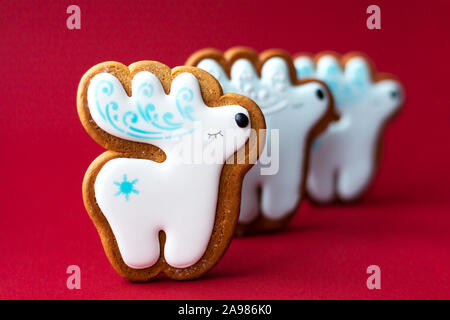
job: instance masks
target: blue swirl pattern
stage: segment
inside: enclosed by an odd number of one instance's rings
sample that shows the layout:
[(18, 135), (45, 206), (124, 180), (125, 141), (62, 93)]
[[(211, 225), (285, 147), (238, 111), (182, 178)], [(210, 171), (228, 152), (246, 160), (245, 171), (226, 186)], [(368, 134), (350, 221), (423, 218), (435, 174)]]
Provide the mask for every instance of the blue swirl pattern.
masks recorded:
[(316, 77), (326, 83), (330, 89), (335, 99), (337, 108), (340, 108), (344, 106), (351, 106), (356, 102), (358, 102), (368, 96), (368, 92), (371, 86), (369, 70), (370, 68), (366, 62), (360, 61), (349, 70), (342, 70), (339, 66), (338, 62), (334, 60), (330, 63), (318, 74), (314, 67), (312, 60), (304, 60), (295, 63), (295, 65), (299, 79), (302, 79), (312, 77)]
[(154, 88), (151, 82), (145, 82), (139, 85), (135, 98), (131, 100), (129, 105), (121, 106), (115, 97), (114, 84), (108, 80), (102, 80), (97, 83), (95, 90), (95, 102), (97, 110), (101, 117), (119, 132), (134, 138), (149, 140), (169, 139), (185, 135), (194, 131), (194, 126), (188, 124), (195, 121), (193, 106), (189, 103), (193, 101), (194, 93), (190, 88), (184, 87), (178, 90), (175, 96), (175, 100), (176, 108), (165, 107), (168, 111), (162, 110), (162, 107), (156, 106), (154, 102)]

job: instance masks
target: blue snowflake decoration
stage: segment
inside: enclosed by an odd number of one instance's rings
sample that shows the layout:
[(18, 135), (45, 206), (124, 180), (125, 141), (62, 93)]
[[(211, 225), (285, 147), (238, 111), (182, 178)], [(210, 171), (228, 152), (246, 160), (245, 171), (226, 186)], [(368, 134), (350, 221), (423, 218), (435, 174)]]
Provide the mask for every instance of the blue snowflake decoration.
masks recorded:
[(114, 184), (119, 187), (119, 191), (114, 196), (118, 196), (122, 194), (125, 196), (126, 201), (129, 201), (130, 195), (131, 193), (138, 194), (139, 194), (139, 191), (134, 188), (134, 186), (138, 181), (138, 179), (134, 179), (133, 181), (129, 181), (127, 180), (127, 176), (125, 173), (123, 176), (123, 181), (121, 182), (114, 181)]

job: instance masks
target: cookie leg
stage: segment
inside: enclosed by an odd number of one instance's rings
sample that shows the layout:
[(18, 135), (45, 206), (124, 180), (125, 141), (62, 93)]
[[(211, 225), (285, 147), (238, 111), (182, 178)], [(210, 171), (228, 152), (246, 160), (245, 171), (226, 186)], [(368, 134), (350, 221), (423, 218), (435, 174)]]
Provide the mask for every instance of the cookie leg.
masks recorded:
[(324, 203), (332, 201), (334, 197), (334, 171), (332, 166), (322, 166), (321, 168), (315, 167), (313, 163), (307, 178), (306, 186), (308, 194), (313, 200), (319, 202)]
[(178, 268), (183, 268), (188, 267), (194, 264), (202, 257), (205, 252), (211, 236), (211, 230), (213, 229), (214, 219), (210, 221), (189, 221), (185, 220), (173, 225), (166, 229), (166, 240), (164, 250), (164, 256), (167, 263), (172, 266)]
[(241, 206), (239, 218), (239, 223), (249, 223), (253, 221), (258, 215), (259, 211), (259, 205), (258, 174), (259, 172), (256, 164), (248, 173), (245, 177), (242, 185)]
[(133, 268), (138, 269), (149, 267), (156, 263), (160, 255), (160, 247), (158, 233), (156, 230), (150, 232), (147, 227), (137, 228), (135, 224), (125, 231), (127, 232), (116, 233), (116, 239), (122, 258), (127, 265)]
[(371, 178), (372, 174), (372, 164), (368, 161), (359, 161), (359, 162), (342, 168), (338, 175), (337, 187), (337, 191), (340, 198), (344, 201), (351, 201), (357, 198), (368, 184)]
[[(136, 269), (140, 269), (152, 266), (158, 259), (160, 255), (160, 245), (158, 236), (157, 223), (153, 216), (148, 211), (146, 201), (152, 201), (147, 194), (145, 194), (141, 186), (146, 184), (147, 178), (144, 169), (137, 173), (138, 169), (132, 169), (132, 164), (148, 163), (137, 159), (131, 159), (117, 158), (109, 161), (104, 165), (98, 174), (92, 192), (95, 192), (95, 198), (100, 212), (96, 214), (101, 214), (106, 218), (113, 233), (123, 260), (128, 266)], [(111, 241), (106, 245), (110, 246)]]
[(300, 199), (300, 193), (299, 184), (285, 179), (280, 179), (276, 176), (273, 176), (273, 179), (268, 179), (262, 189), (261, 205), (264, 216), (276, 220), (284, 217), (295, 209)]

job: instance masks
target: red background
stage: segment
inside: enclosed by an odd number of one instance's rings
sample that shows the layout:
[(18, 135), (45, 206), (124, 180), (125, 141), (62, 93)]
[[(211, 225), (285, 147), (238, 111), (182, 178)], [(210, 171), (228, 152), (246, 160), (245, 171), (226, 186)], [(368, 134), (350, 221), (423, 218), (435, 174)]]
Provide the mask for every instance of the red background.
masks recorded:
[[(227, 299), (418, 298), (450, 298), (450, 236), (449, 143), (450, 109), (448, 96), (449, 52), (449, 1), (375, 1), (381, 8), (382, 30), (367, 30), (365, 10), (373, 1), (249, 1), (245, 0), (211, 1), (77, 1), (0, 1), (0, 198), (0, 298), (165, 299), (223, 298)], [(305, 202), (288, 230), (281, 234), (234, 240), (229, 250), (218, 266), (202, 279), (188, 282), (174, 282), (164, 278), (148, 284), (131, 284), (117, 275), (104, 255), (97, 233), (82, 204), (81, 185), (83, 175), (90, 162), (103, 151), (85, 132), (77, 117), (75, 99), (78, 82), (87, 69), (101, 61), (114, 60), (127, 64), (144, 59), (158, 60), (172, 67), (179, 65), (195, 50), (212, 46), (223, 50), (236, 45), (251, 46), (258, 50), (279, 47), (291, 52), (333, 50), (343, 53), (353, 50), (365, 51), (374, 59), (379, 70), (396, 74), (404, 82), (407, 98), (405, 109), (386, 132), (382, 166), (371, 188), (359, 204), (317, 208)], [(66, 267), (73, 264), (81, 266), (81, 290), (67, 290), (66, 285)], [(80, 5), (82, 30), (66, 29), (66, 8), (71, 4)], [(381, 267), (381, 290), (368, 290), (366, 269), (371, 263)]]

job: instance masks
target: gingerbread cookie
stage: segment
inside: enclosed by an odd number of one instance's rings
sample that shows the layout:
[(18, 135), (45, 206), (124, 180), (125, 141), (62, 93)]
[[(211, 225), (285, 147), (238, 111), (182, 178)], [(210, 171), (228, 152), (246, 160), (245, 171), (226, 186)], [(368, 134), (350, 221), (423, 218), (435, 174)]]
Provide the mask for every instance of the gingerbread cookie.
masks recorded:
[(333, 100), (327, 87), (323, 82), (315, 80), (296, 80), (296, 72), (291, 57), (281, 50), (268, 50), (259, 55), (249, 48), (236, 47), (229, 50), (223, 54), (219, 51), (212, 49), (204, 49), (193, 54), (188, 60), (186, 64), (204, 69), (217, 78), (225, 92), (234, 92), (248, 96), (256, 102), (264, 114), (268, 130), (264, 155), (271, 149), (271, 168), (262, 163), (263, 156), (244, 178), (241, 209), (239, 220), (239, 233), (244, 233), (274, 231), (284, 227), (293, 216), (299, 207), (303, 192), (309, 150), (312, 139), (325, 129), (330, 121), (336, 118), (333, 107)]
[(337, 200), (345, 202), (353, 201), (359, 198), (369, 185), (377, 169), (380, 157), (381, 139), (385, 127), (401, 107), (404, 99), (403, 91), (400, 82), (391, 75), (377, 73), (372, 63), (365, 55), (358, 53), (351, 53), (341, 58), (337, 54), (330, 52), (324, 52), (313, 58), (307, 55), (298, 54), (294, 62), (300, 79), (312, 77), (324, 81), (333, 93), (337, 110), (340, 115), (340, 120), (330, 125), (324, 133), (314, 141), (310, 157), (310, 168), (307, 180), (307, 193), (312, 200), (319, 203), (327, 203)]
[[(127, 67), (117, 62), (105, 62), (91, 68), (82, 78), (78, 90), (77, 103), (80, 120), (91, 137), (108, 150), (97, 158), (88, 168), (83, 183), (83, 197), (86, 208), (99, 233), (107, 257), (120, 275), (132, 281), (147, 281), (162, 273), (173, 279), (181, 280), (197, 278), (212, 268), (224, 254), (233, 236), (239, 212), (242, 179), (251, 166), (249, 155), (257, 153), (257, 130), (265, 128), (264, 118), (257, 105), (248, 98), (234, 94), (223, 95), (220, 85), (212, 76), (200, 69), (189, 67), (179, 67), (172, 69), (155, 61), (141, 61)], [(205, 162), (201, 152), (207, 154), (211, 149), (215, 155), (214, 161)], [(238, 151), (244, 156), (245, 164), (232, 162)]]

